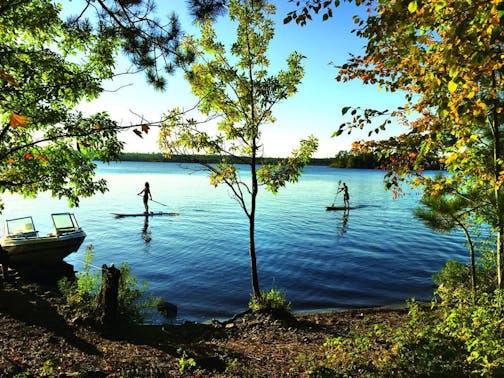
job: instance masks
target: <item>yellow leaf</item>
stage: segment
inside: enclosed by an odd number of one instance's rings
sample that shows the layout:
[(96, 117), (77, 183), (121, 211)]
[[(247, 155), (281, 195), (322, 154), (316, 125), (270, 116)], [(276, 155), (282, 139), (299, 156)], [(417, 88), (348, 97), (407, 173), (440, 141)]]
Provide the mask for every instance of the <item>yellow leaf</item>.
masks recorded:
[(18, 114), (12, 113), (10, 117), (10, 126), (13, 128), (22, 127), (26, 127), (27, 125), (27, 117), (23, 116)]
[(452, 162), (457, 159), (458, 155), (457, 153), (453, 152), (451, 153), (450, 153), (446, 159), (446, 164), (450, 164)]
[(454, 93), (457, 89), (458, 85), (453, 81), (450, 81), (448, 84), (448, 89), (450, 93)]

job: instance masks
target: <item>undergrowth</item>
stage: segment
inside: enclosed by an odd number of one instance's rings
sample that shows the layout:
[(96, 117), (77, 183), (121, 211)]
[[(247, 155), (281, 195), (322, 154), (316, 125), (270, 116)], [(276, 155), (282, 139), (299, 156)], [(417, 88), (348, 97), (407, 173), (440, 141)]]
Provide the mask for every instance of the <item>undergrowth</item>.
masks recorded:
[(252, 296), (249, 302), (248, 307), (254, 312), (263, 312), (267, 313), (282, 312), (291, 312), (291, 303), (286, 300), (286, 294), (279, 290), (273, 288), (268, 291), (262, 290), (259, 297)]
[(479, 280), (479, 292), (474, 304), (466, 265), (451, 261), (435, 276), (435, 282), (438, 286), (435, 299), (430, 306), (421, 305), (413, 299), (407, 302), (409, 321), (400, 327), (376, 324), (372, 330), (365, 332), (357, 330), (349, 337), (338, 337), (327, 339), (323, 346), (325, 353), (325, 359), (321, 361), (312, 361), (308, 373), (309, 378), (358, 376), (363, 377), (447, 377), (478, 376), (499, 377), (504, 376), (504, 291), (490, 289), (496, 285), (493, 279), (495, 270), (488, 263), (493, 257), (483, 256), (478, 268)]
[[(82, 272), (76, 274), (76, 281), (72, 281), (65, 277), (58, 282), (59, 288), (78, 318), (94, 321), (98, 293), (101, 285), (101, 269), (95, 269), (92, 264), (93, 256), (93, 246), (90, 245), (86, 250)], [(118, 296), (118, 314), (121, 320), (130, 323), (135, 323), (139, 324), (143, 322), (147, 314), (152, 313), (160, 302), (162, 298), (147, 294), (148, 283), (144, 282), (139, 284), (136, 278), (131, 273), (131, 269), (128, 264), (122, 263), (119, 268), (120, 273)]]

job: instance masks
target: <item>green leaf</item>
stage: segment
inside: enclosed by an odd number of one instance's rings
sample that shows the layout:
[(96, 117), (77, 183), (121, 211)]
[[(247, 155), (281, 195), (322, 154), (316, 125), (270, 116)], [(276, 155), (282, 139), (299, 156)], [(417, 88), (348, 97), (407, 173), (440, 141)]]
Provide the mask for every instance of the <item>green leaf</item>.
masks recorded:
[(343, 107), (342, 110), (342, 115), (345, 115), (351, 107), (349, 106), (345, 106), (347, 107)]
[(343, 129), (340, 129), (336, 131), (330, 136), (333, 137), (337, 137), (343, 133)]
[(411, 13), (417, 12), (416, 11), (418, 7), (417, 2), (415, 1), (411, 1), (408, 6), (408, 11)]

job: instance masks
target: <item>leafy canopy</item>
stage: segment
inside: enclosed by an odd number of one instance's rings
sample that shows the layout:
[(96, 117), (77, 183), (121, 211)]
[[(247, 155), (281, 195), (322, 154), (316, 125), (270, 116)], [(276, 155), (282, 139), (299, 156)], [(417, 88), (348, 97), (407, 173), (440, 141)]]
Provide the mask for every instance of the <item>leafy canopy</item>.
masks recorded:
[[(287, 59), (287, 68), (272, 76), (268, 70), (269, 62), (266, 52), (274, 33), (273, 22), (265, 16), (274, 13), (274, 6), (258, 1), (230, 1), (229, 6), (229, 17), (238, 23), (236, 42), (232, 44), (228, 55), (225, 45), (218, 41), (212, 21), (208, 20), (201, 24), (201, 38), (187, 37), (182, 47), (197, 56), (198, 60), (187, 69), (186, 77), (191, 86), (193, 93), (201, 99), (196, 107), (204, 118), (197, 119), (189, 116), (179, 108), (173, 109), (167, 116), (161, 131), (160, 143), (163, 150), (169, 154), (182, 152), (188, 154), (193, 152), (258, 158), (262, 146), (260, 142), (261, 132), (260, 127), (275, 122), (272, 110), (274, 105), (294, 94), (304, 74), (301, 62), (304, 57), (295, 51)], [(317, 146), (316, 140), (312, 136), (301, 143), (300, 149), (294, 151), (292, 157), (274, 165), (262, 166), (257, 173), (260, 180), (269, 190), (275, 192), (288, 181), (295, 181)], [(238, 182), (237, 169), (223, 158), (220, 164), (212, 167), (211, 182), (214, 186), (223, 183), (233, 184)], [(214, 121), (218, 129), (206, 131), (200, 126), (207, 121)], [(251, 161), (244, 159), (244, 164)]]
[(65, 21), (62, 17), (62, 6), (51, 0), (14, 0), (0, 3), (0, 193), (7, 191), (33, 196), (42, 191), (49, 191), (56, 197), (67, 197), (71, 205), (78, 205), (79, 198), (107, 190), (105, 180), (94, 180), (95, 160), (109, 161), (117, 158), (123, 144), (117, 138), (118, 126), (105, 112), (85, 117), (73, 109), (80, 102), (97, 98), (102, 91), (102, 82), (113, 77), (116, 58), (119, 51), (126, 52), (136, 66), (145, 71), (149, 80), (158, 88), (164, 88), (164, 74), (172, 71), (175, 63), (191, 61), (191, 57), (177, 53), (180, 31), (174, 15), (166, 26), (149, 17), (154, 8), (150, 0), (119, 1), (115, 0), (82, 1), (82, 12)]

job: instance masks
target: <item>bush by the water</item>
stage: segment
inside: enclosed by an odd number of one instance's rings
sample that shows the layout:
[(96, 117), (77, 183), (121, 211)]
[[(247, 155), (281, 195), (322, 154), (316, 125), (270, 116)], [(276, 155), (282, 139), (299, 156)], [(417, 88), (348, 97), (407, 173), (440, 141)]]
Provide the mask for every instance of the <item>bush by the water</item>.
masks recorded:
[[(64, 278), (58, 282), (59, 289), (66, 298), (67, 302), (79, 318), (94, 321), (97, 299), (102, 279), (101, 270), (97, 269), (93, 270), (92, 259), (93, 261), (93, 248), (90, 244), (86, 250), (82, 272), (78, 273), (75, 281), (71, 281), (66, 278)], [(131, 273), (131, 269), (128, 264), (124, 263), (119, 266), (120, 274), (118, 293), (118, 314), (122, 321), (133, 323), (142, 323), (148, 313), (154, 311), (161, 300), (161, 298), (146, 294), (148, 284), (145, 282), (139, 284), (137, 280)]]
[(268, 291), (262, 290), (259, 298), (252, 296), (248, 306), (254, 312), (264, 312), (268, 313), (275, 312), (290, 312), (291, 308), (291, 303), (287, 301), (285, 293), (273, 288)]
[(457, 377), (464, 376), (482, 376), (499, 377), (504, 376), (504, 291), (491, 289), (495, 272), (487, 262), (492, 261), (492, 257), (484, 256), (478, 265), (479, 287), (477, 299), (473, 301), (469, 276), (470, 268), (460, 263), (451, 261), (435, 276), (435, 281), (438, 286), (436, 298), (430, 305), (422, 305), (413, 300), (408, 301), (409, 322), (401, 327), (395, 328), (385, 325), (375, 325), (372, 331), (365, 333), (355, 330), (352, 337), (338, 337), (326, 340), (324, 345), (326, 357), (324, 361), (314, 362), (309, 376), (313, 378), (318, 377), (347, 376), (373, 377), (380, 376), (406, 376), (410, 377), (429, 376)]

